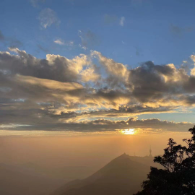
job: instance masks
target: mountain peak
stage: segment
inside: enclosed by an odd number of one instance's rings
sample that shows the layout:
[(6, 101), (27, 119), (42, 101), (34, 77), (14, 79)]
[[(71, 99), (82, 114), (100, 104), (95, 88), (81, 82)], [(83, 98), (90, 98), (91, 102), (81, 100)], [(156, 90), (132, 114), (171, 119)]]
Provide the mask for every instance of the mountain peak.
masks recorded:
[(128, 154), (124, 153), (123, 154), (117, 157), (118, 158), (122, 158), (120, 157), (126, 158), (130, 157)]
[(123, 154), (117, 157), (110, 162), (117, 160), (121, 160), (120, 161), (124, 159), (127, 159), (131, 160), (131, 158), (128, 154), (124, 153)]
[(56, 193), (53, 195), (92, 195), (90, 194), (97, 195), (115, 195), (119, 194), (124, 195), (136, 193), (141, 187), (141, 182), (146, 178), (149, 171), (149, 166), (136, 161), (132, 160), (130, 156), (125, 153), (114, 159), (98, 171), (92, 175), (85, 179), (79, 181), (74, 184), (69, 185), (62, 188)]

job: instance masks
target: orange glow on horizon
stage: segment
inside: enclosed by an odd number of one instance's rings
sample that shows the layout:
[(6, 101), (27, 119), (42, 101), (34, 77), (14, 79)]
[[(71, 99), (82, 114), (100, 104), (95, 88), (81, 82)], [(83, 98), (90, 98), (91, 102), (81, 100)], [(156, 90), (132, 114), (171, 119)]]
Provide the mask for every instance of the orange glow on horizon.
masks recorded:
[(129, 135), (134, 135), (135, 133), (135, 129), (124, 129), (120, 131), (122, 134)]

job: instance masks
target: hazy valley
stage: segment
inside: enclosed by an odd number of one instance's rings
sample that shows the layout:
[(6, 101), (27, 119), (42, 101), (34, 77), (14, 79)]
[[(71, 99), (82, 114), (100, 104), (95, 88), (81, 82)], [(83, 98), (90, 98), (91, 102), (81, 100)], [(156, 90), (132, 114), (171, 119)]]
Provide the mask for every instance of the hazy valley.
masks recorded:
[(6, 195), (35, 195), (88, 195), (92, 194), (96, 195), (121, 194), (121, 195), (132, 194), (136, 192), (141, 189), (141, 183), (146, 177), (149, 172), (149, 167), (154, 165), (153, 158), (149, 156), (143, 157), (130, 156), (126, 154), (123, 154), (110, 162), (98, 171), (93, 167), (77, 166), (67, 166), (59, 168), (46, 168), (38, 166), (32, 163), (27, 163), (20, 165), (8, 165), (1, 163), (0, 166), (0, 193)]

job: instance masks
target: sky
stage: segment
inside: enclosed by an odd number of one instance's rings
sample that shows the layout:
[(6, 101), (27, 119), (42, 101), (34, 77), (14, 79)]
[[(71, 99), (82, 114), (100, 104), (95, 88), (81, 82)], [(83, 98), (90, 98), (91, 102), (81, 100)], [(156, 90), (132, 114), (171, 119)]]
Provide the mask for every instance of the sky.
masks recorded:
[(157, 137), (156, 134), (150, 134), (150, 136), (137, 134), (138, 135), (115, 135), (111, 134), (89, 135), (84, 135), (80, 134), (76, 136), (64, 136), (60, 135), (50, 136), (3, 136), (0, 137), (0, 163), (7, 164), (21, 165), (28, 163), (32, 163), (35, 165), (39, 165), (40, 167), (59, 168), (67, 166), (80, 166), (93, 167), (93, 173), (104, 166), (108, 163), (113, 159), (125, 153), (131, 156), (145, 156), (149, 155), (150, 147), (152, 152), (152, 156), (163, 154), (163, 150), (166, 146), (167, 141), (171, 134), (178, 144), (183, 144), (182, 139), (189, 136), (187, 132), (182, 133), (176, 132), (172, 133), (166, 132)]
[(162, 134), (162, 132), (185, 132), (195, 124), (195, 43), (194, 36), (195, 32), (194, 13), (195, 2), (191, 0), (186, 1), (182, 0), (101, 0), (62, 0), (58, 1), (50, 0), (0, 0), (0, 132), (0, 136), (19, 135), (29, 135), (33, 134), (40, 135), (70, 135), (82, 133), (90, 133), (94, 136), (99, 133), (106, 134)]

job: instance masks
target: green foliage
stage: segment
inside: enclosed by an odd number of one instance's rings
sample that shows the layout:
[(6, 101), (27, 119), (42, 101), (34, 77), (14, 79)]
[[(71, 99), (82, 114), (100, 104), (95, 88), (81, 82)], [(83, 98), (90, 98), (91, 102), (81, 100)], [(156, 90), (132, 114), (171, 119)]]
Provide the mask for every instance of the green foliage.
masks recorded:
[(171, 137), (168, 143), (168, 147), (164, 149), (164, 156), (158, 156), (154, 158), (154, 162), (161, 164), (164, 168), (163, 169), (159, 169), (152, 167), (150, 172), (148, 175), (148, 179), (142, 183), (143, 190), (134, 195), (195, 195), (195, 127), (188, 130), (193, 134), (191, 139), (183, 139), (187, 146), (176, 145), (176, 143)]

